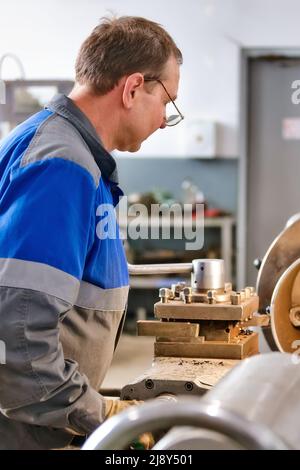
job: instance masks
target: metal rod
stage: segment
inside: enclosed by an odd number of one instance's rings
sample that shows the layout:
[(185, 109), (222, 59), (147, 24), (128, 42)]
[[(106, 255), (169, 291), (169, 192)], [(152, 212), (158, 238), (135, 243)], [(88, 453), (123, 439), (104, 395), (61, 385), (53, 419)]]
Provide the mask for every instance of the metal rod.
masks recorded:
[(178, 274), (185, 273), (192, 273), (192, 263), (173, 263), (167, 264), (169, 263), (163, 264), (134, 265), (128, 263), (128, 269), (130, 275), (147, 275), (166, 274), (170, 274), (174, 273)]

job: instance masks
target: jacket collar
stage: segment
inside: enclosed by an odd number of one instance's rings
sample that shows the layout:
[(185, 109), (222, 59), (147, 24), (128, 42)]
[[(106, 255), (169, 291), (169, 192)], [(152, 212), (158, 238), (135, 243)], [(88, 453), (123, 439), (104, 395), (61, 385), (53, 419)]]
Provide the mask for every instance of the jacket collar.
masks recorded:
[(46, 108), (54, 112), (68, 120), (79, 132), (87, 144), (100, 170), (102, 175), (113, 183), (118, 184), (118, 177), (116, 163), (111, 154), (105, 150), (97, 134), (95, 129), (87, 117), (75, 104), (70, 98), (63, 94), (57, 94), (46, 106)]

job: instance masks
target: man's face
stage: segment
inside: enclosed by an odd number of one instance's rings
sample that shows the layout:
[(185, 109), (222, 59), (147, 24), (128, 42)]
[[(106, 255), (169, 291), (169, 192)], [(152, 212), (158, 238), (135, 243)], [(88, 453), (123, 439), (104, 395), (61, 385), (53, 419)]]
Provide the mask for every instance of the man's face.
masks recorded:
[[(128, 113), (125, 126), (126, 130), (123, 135), (122, 141), (117, 149), (124, 151), (135, 152), (140, 149), (142, 142), (158, 129), (164, 129), (166, 126), (166, 107), (170, 100), (162, 85), (157, 82), (153, 81), (143, 83), (142, 87), (137, 91), (132, 109)], [(168, 61), (161, 77), (162, 82), (173, 100), (176, 100), (179, 81), (179, 66), (175, 58), (171, 57)]]

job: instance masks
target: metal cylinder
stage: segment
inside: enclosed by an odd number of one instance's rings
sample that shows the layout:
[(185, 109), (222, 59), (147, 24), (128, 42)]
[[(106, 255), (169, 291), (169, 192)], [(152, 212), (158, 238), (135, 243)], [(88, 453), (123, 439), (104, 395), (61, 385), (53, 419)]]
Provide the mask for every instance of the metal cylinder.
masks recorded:
[(194, 292), (205, 290), (219, 289), (224, 288), (225, 284), (224, 265), (224, 260), (218, 259), (197, 259), (192, 261), (193, 268), (192, 272), (191, 281), (192, 288)]
[(299, 394), (300, 384), (300, 376), (299, 357), (296, 353), (292, 354), (274, 352), (252, 356), (243, 360), (235, 367), (205, 395), (200, 404), (220, 404), (223, 409), (234, 413), (258, 425), (262, 424), (285, 442), (290, 449), (300, 449), (300, 432), (299, 428), (300, 406)]
[(173, 274), (190, 273), (192, 269), (192, 263), (167, 263), (163, 264), (135, 265), (128, 263), (128, 269), (130, 275), (144, 275)]

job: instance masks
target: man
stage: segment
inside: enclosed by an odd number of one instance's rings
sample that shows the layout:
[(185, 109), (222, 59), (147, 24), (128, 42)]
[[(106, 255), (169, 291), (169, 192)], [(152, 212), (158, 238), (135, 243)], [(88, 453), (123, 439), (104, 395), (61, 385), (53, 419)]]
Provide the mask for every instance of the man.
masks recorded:
[(88, 435), (107, 418), (127, 406), (126, 402), (106, 400), (98, 392), (109, 365), (122, 328), (128, 290), (128, 270), (120, 236), (107, 237), (101, 223), (102, 207), (116, 205), (122, 193), (118, 186), (116, 164), (109, 152), (115, 149), (134, 152), (140, 148), (142, 142), (155, 131), (177, 123), (183, 115), (166, 118), (166, 104), (176, 98), (182, 56), (174, 42), (165, 30), (157, 24), (142, 18), (123, 17), (103, 20), (82, 45), (76, 63), (76, 84), (69, 96), (59, 95), (52, 100), (47, 107), (20, 125), (0, 144), (0, 338), (6, 345), (6, 364), (0, 365), (0, 449), (40, 449), (65, 447), (75, 434)]

